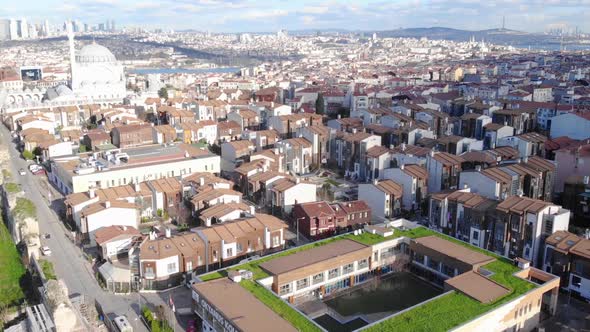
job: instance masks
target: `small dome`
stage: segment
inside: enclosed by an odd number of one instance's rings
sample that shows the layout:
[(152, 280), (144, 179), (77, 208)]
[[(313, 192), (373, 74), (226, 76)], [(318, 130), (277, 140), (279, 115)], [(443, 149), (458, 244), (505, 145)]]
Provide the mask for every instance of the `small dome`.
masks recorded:
[(96, 44), (94, 41), (93, 43), (85, 46), (79, 51), (76, 57), (76, 62), (81, 63), (96, 63), (113, 62), (117, 62), (115, 57), (106, 47)]

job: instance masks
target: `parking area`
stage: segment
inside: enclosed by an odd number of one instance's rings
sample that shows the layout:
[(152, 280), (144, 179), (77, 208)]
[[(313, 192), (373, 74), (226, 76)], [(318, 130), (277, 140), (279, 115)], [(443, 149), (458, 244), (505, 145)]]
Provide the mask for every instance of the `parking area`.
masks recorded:
[(570, 298), (569, 294), (560, 292), (558, 308), (556, 315), (545, 320), (539, 325), (539, 331), (544, 331), (548, 332), (557, 331), (590, 331), (590, 303), (573, 298)]

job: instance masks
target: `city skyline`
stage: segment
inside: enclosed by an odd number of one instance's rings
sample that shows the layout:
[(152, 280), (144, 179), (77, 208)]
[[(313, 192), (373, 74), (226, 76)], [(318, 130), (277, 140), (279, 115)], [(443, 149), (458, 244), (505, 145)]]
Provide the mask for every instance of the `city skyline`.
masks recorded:
[(59, 23), (69, 19), (74, 19), (94, 25), (112, 19), (118, 22), (120, 26), (134, 26), (182, 30), (189, 29), (218, 32), (269, 32), (281, 29), (295, 30), (336, 29), (378, 31), (407, 28), (440, 26), (468, 30), (482, 30), (502, 27), (502, 21), (505, 16), (506, 28), (529, 32), (540, 32), (557, 29), (578, 29), (582, 31), (590, 31), (590, 24), (582, 19), (590, 13), (590, 2), (582, 0), (562, 1), (508, 0), (485, 3), (469, 0), (453, 1), (442, 0), (422, 1), (418, 0), (404, 1), (300, 1), (296, 2), (274, 1), (270, 4), (261, 1), (245, 0), (151, 1), (139, 3), (115, 0), (86, 0), (60, 1), (50, 0), (31, 7), (31, 2), (10, 4), (4, 8), (4, 18), (15, 18), (26, 17), (29, 22), (39, 22), (47, 20), (53, 23)]

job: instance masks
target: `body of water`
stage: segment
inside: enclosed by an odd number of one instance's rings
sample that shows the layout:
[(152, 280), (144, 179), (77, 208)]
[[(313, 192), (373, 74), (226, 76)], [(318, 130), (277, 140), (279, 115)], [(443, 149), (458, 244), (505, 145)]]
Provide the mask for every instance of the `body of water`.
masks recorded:
[(147, 74), (166, 74), (189, 73), (197, 74), (208, 73), (235, 73), (240, 72), (240, 68), (234, 67), (220, 67), (218, 68), (201, 68), (197, 69), (175, 68), (139, 68), (130, 70), (131, 73), (146, 75)]
[(392, 314), (427, 300), (438, 295), (442, 294), (442, 290), (419, 278), (408, 272), (400, 272), (384, 279), (371, 281), (350, 292), (340, 295), (333, 299), (327, 300), (325, 303), (341, 315), (348, 316), (362, 314), (369, 314), (385, 312)]

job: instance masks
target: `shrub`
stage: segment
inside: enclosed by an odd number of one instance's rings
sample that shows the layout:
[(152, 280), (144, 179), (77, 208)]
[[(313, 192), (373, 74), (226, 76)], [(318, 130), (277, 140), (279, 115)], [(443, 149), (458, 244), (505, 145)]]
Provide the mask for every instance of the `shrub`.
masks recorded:
[(30, 160), (34, 159), (34, 155), (31, 151), (27, 150), (24, 150), (22, 153), (23, 158), (27, 160)]

